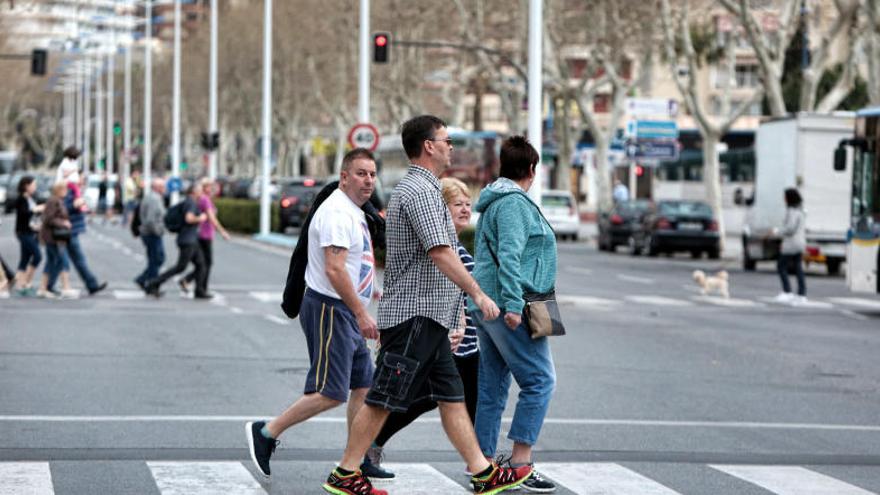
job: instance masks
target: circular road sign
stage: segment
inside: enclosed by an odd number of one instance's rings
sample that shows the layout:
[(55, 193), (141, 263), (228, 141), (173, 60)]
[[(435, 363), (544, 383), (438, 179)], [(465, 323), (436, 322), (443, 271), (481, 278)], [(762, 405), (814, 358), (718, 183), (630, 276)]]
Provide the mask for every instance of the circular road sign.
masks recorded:
[(379, 133), (374, 125), (367, 123), (358, 123), (352, 127), (348, 134), (348, 143), (355, 148), (365, 148), (372, 152), (378, 147), (379, 141)]

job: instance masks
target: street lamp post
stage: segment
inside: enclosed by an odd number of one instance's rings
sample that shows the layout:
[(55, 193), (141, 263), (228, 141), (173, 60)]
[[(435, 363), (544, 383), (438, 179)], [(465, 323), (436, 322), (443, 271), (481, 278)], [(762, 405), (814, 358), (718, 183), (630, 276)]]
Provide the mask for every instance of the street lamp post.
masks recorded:
[(359, 54), (359, 85), (358, 116), (359, 122), (366, 123), (370, 122), (370, 61), (369, 57), (370, 35), (370, 0), (360, 0), (360, 31)]
[(540, 159), (542, 152), (542, 115), (543, 105), (542, 96), (543, 92), (542, 69), (542, 51), (543, 23), (542, 16), (543, 0), (529, 0), (528, 69), (528, 139), (538, 152), (539, 156), (539, 162), (536, 168), (536, 176), (528, 194), (539, 207), (541, 203), (542, 183), (542, 173)]
[(271, 157), (271, 93), (272, 87), (271, 83), (272, 65), (272, 0), (264, 0), (264, 36), (263, 59), (263, 98), (262, 121), (262, 165), (260, 215), (260, 234), (264, 236), (269, 235), (270, 225), (270, 213), (269, 176), (271, 169), (270, 161)]
[[(181, 142), (180, 137), (180, 116), (181, 54), (181, 0), (174, 0), (174, 43), (173, 66), (172, 141), (172, 167), (171, 174), (173, 178), (177, 179), (180, 174)], [(171, 204), (176, 204), (179, 199), (179, 191), (175, 189), (171, 193)]]
[(115, 133), (114, 116), (114, 103), (115, 99), (114, 88), (116, 48), (114, 44), (113, 51), (108, 57), (107, 74), (107, 93), (106, 146), (107, 150), (106, 155), (105, 170), (111, 174), (114, 172)]
[[(218, 23), (217, 0), (211, 0), (210, 25), (210, 38), (209, 99), (209, 124), (208, 128), (209, 134), (213, 137), (218, 131), (218, 103), (217, 99), (218, 83), (218, 78), (217, 74), (218, 66)], [(215, 148), (209, 150), (209, 177), (214, 180), (217, 175), (217, 168), (218, 150)]]
[(145, 13), (146, 17), (144, 41), (145, 47), (145, 63), (144, 120), (142, 154), (143, 182), (145, 188), (150, 186), (151, 178), (152, 142), (151, 138), (152, 80), (152, 0), (147, 0), (145, 6)]
[[(126, 46), (124, 57), (124, 99), (123, 118), (124, 122), (123, 135), (123, 151), (121, 155), (122, 173), (121, 184), (125, 184), (130, 175), (131, 169), (130, 170), (131, 128), (131, 90), (132, 86), (131, 73), (131, 46)], [(123, 197), (124, 204), (133, 198), (125, 197), (126, 187), (122, 187)]]
[(95, 145), (94, 164), (93, 171), (98, 172), (103, 168), (101, 164), (104, 157), (105, 148), (104, 145), (104, 100), (105, 96), (104, 91), (102, 70), (103, 66), (102, 55), (98, 54), (96, 60), (98, 66), (95, 75)]
[(91, 63), (90, 57), (86, 56), (86, 61), (84, 65), (84, 93), (83, 130), (84, 128), (83, 137), (82, 162), (85, 174), (87, 175), (91, 169), (90, 164), (91, 152), (90, 154), (91, 142), (91, 69), (90, 65)]

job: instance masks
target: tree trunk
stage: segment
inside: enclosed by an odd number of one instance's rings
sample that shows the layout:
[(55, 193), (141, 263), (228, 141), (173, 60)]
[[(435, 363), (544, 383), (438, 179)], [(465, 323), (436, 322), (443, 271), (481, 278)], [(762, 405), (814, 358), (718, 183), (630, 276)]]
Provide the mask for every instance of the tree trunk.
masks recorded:
[(718, 145), (720, 141), (720, 134), (711, 131), (707, 132), (703, 132), (703, 163), (704, 175), (703, 179), (706, 192), (706, 200), (711, 207), (718, 225), (718, 229), (720, 240), (720, 249), (723, 253), (725, 245), (725, 228), (723, 216), (720, 168), (720, 163), (718, 155)]
[[(610, 209), (613, 205), (610, 177), (611, 173), (608, 161), (608, 153), (611, 141), (592, 129), (595, 146), (595, 159), (597, 176), (598, 197), (597, 206), (600, 211), (604, 211)], [(585, 163), (585, 167), (591, 165)]]
[(570, 158), (572, 154), (572, 137), (569, 112), (570, 102), (569, 98), (565, 97), (561, 99), (562, 105), (561, 112), (556, 113), (562, 117), (556, 121), (560, 131), (560, 142), (559, 153), (557, 163), (556, 179), (557, 189), (571, 191), (570, 176)]
[(800, 94), (799, 111), (806, 112), (812, 112), (815, 106), (818, 87), (819, 75), (815, 69), (811, 67), (802, 71), (802, 80), (800, 88)]
[(787, 112), (784, 101), (781, 83), (780, 69), (776, 67), (768, 68), (768, 75), (769, 81), (765, 81), (765, 89), (771, 115), (774, 117), (780, 117), (785, 116)]

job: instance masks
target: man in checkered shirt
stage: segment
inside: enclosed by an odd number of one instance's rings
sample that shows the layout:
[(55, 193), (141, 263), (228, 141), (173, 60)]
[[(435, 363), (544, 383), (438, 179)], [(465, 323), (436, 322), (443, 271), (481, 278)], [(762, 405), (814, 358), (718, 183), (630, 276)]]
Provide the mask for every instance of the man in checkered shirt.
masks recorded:
[(458, 328), (462, 312), (461, 291), (467, 293), (489, 321), (499, 316), (499, 308), (480, 288), (461, 262), (456, 251), (456, 233), (449, 211), (444, 202), (438, 177), (450, 166), (452, 143), (445, 123), (437, 117), (425, 115), (411, 119), (402, 126), (402, 142), (411, 164), (407, 174), (394, 189), (386, 214), (387, 253), (383, 295), (379, 307), (380, 350), (372, 386), (362, 407), (351, 425), (347, 448), (339, 465), (330, 475), (323, 488), (332, 494), (385, 495), (385, 491), (373, 489), (366, 477), (358, 470), (364, 455), (392, 410), (405, 412), (413, 402), (424, 399), (438, 402), (443, 425), (450, 440), (467, 463), (475, 493), (497, 493), (518, 486), (531, 475), (531, 467), (501, 467), (486, 460), (480, 449), (464, 403), (463, 385), (452, 356), (448, 335), (449, 329)]

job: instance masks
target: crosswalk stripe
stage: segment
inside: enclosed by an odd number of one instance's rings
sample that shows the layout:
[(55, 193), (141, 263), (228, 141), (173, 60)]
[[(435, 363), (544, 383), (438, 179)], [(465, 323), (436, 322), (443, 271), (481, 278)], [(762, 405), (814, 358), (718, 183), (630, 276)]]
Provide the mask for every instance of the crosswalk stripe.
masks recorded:
[(642, 295), (625, 296), (626, 300), (640, 304), (663, 306), (673, 306), (682, 307), (693, 306), (693, 303), (685, 300), (670, 298), (662, 296)]
[(836, 479), (799, 466), (760, 466), (738, 465), (710, 465), (712, 468), (749, 482), (779, 495), (873, 495), (871, 492)]
[(453, 495), (458, 494), (468, 494), (473, 492), (466, 489), (428, 464), (392, 463), (383, 463), (382, 466), (395, 473), (396, 477), (389, 487), (393, 493), (398, 493), (412, 495), (433, 494), (440, 493)]
[(718, 297), (716, 296), (701, 295), (691, 297), (692, 300), (720, 306), (731, 307), (742, 307), (746, 308), (763, 307), (764, 304), (747, 299), (729, 298)]
[(54, 492), (49, 463), (45, 462), (0, 462), (0, 495), (52, 495)]
[(557, 295), (557, 301), (563, 305), (572, 305), (580, 307), (588, 307), (595, 310), (605, 311), (609, 311), (613, 309), (621, 303), (622, 301), (589, 296), (563, 295)]
[(659, 483), (617, 464), (611, 463), (541, 463), (535, 466), (537, 471), (567, 488), (578, 495), (601, 495), (605, 494), (624, 495), (677, 495), (678, 493)]
[(836, 298), (828, 298), (832, 303), (858, 307), (858, 308), (874, 310), (880, 310), (880, 300), (876, 300), (860, 298), (844, 297), (838, 297)]
[(112, 292), (115, 299), (122, 300), (131, 300), (144, 299), (147, 295), (141, 290), (113, 290)]
[(240, 462), (147, 462), (161, 495), (267, 495), (260, 485)]
[(282, 302), (282, 294), (278, 291), (267, 292), (265, 291), (252, 291), (248, 293), (251, 297), (261, 302), (268, 303), (278, 303)]
[(650, 278), (620, 274), (616, 276), (620, 280), (629, 282), (642, 284), (649, 285), (654, 283), (654, 280)]

